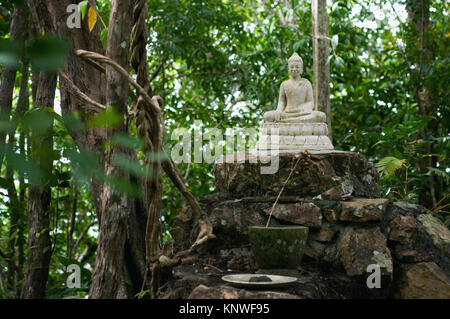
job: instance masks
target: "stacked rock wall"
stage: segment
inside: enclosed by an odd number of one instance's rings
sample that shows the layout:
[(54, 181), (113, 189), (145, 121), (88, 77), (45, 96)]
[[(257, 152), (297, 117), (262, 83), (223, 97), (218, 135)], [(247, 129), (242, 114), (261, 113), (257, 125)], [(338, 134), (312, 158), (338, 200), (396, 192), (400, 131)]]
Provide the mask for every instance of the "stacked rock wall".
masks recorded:
[[(381, 288), (373, 295), (377, 297), (418, 298), (450, 298), (450, 232), (438, 218), (426, 212), (424, 208), (403, 202), (394, 202), (379, 197), (378, 174), (371, 163), (359, 154), (343, 152), (336, 153), (311, 155), (306, 166), (300, 167), (286, 188), (272, 214), (271, 225), (291, 224), (308, 226), (310, 230), (305, 259), (326, 266), (321, 268), (330, 271), (342, 271), (349, 279), (358, 281), (365, 287), (367, 278), (371, 273), (367, 271), (369, 265), (378, 265), (381, 271)], [(222, 192), (203, 198), (204, 207), (212, 222), (217, 239), (211, 243), (210, 250), (222, 253), (222, 257), (226, 258), (223, 252), (242, 249), (246, 251), (239, 263), (248, 265), (245, 270), (253, 270), (247, 235), (248, 226), (265, 225), (278, 192), (284, 182), (295, 159), (290, 156), (281, 157), (279, 173), (269, 176), (258, 174), (259, 163), (251, 164), (245, 162), (219, 163), (215, 168), (217, 188)], [(237, 262), (235, 254), (228, 267)]]

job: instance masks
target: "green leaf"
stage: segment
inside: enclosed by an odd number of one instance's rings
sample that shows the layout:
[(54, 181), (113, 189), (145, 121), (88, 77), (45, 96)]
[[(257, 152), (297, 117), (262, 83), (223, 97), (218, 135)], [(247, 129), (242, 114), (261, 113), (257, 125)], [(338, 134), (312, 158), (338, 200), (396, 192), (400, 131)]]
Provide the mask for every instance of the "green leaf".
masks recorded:
[(115, 127), (120, 124), (122, 123), (123, 119), (121, 115), (112, 107), (107, 108), (109, 109), (104, 110), (88, 121), (87, 126), (90, 128), (99, 128), (101, 127), (106, 128), (110, 128)]
[(395, 157), (389, 156), (382, 159), (375, 165), (380, 172), (381, 173), (388, 176), (394, 174), (396, 170), (402, 167), (406, 161), (405, 159), (399, 159)]
[(79, 11), (81, 12), (82, 20), (84, 20), (85, 15), (86, 15), (88, 3), (88, 1), (86, 0), (85, 1), (81, 1), (78, 5)]
[(326, 65), (328, 65), (333, 57), (334, 57), (334, 55), (330, 55), (327, 59)]
[(54, 116), (54, 111), (50, 108), (36, 108), (26, 112), (22, 118), (21, 123), (24, 128), (33, 132), (33, 134), (38, 135), (47, 134), (51, 128), (53, 124)]
[(344, 60), (340, 57), (336, 57), (335, 62), (336, 66), (340, 68), (344, 67)]
[(36, 39), (27, 50), (27, 52), (33, 66), (37, 69), (44, 71), (56, 71), (63, 66), (65, 61), (65, 57), (69, 50), (70, 46), (68, 42), (64, 40), (54, 37), (48, 37), (46, 38)]
[(133, 160), (129, 157), (125, 155), (118, 154), (114, 156), (112, 160), (113, 164), (123, 169), (133, 175), (137, 177), (143, 177), (147, 176), (146, 171), (146, 167), (141, 165), (140, 163)]
[(112, 175), (105, 177), (105, 182), (109, 185), (116, 191), (121, 193), (125, 193), (131, 196), (138, 198), (142, 196), (142, 193), (140, 188), (136, 185), (131, 183), (126, 179), (120, 176)]
[(16, 125), (15, 121), (12, 121), (8, 115), (5, 119), (1, 119), (0, 122), (0, 132), (4, 132), (6, 133), (11, 132), (11, 131), (16, 129)]
[(428, 169), (428, 171), (426, 175), (430, 175), (433, 174), (439, 176), (447, 182), (449, 182), (450, 180), (450, 176), (446, 171), (431, 167), (427, 167)]
[(108, 29), (105, 28), (100, 31), (100, 36), (102, 44), (104, 48), (106, 47), (108, 35)]
[(148, 294), (149, 294), (150, 290), (144, 290), (140, 292), (135, 295), (135, 297), (139, 298), (137, 299), (142, 299), (144, 297)]
[(18, 67), (19, 59), (20, 61), (21, 49), (21, 44), (16, 41), (1, 39), (0, 40), (0, 65), (4, 65), (14, 67)]
[(72, 174), (75, 179), (79, 182), (81, 182), (92, 176), (96, 177), (98, 179), (103, 179), (103, 170), (99, 164), (99, 159), (97, 154), (82, 149), (78, 150), (73, 148), (68, 148), (63, 151), (64, 156), (70, 159), (70, 163), (72, 167)]
[(127, 134), (118, 134), (114, 136), (113, 137), (111, 141), (113, 145), (119, 145), (130, 149), (134, 149), (139, 148), (144, 146), (144, 142), (139, 139), (139, 138), (131, 136)]
[(44, 185), (46, 186), (53, 187), (58, 186), (58, 181), (57, 177), (53, 174), (45, 174), (44, 177)]
[(338, 44), (339, 40), (339, 36), (337, 34), (335, 35), (331, 38), (331, 43), (333, 48), (336, 48)]
[(384, 135), (386, 138), (390, 137), (394, 134), (394, 130), (391, 128), (384, 128), (382, 131)]
[(62, 120), (62, 124), (66, 127), (68, 131), (73, 132), (80, 132), (84, 130), (84, 124), (77, 116), (75, 113), (68, 116), (64, 116)]
[(10, 166), (15, 170), (24, 175), (29, 179), (31, 184), (38, 186), (43, 186), (40, 185), (43, 176), (41, 168), (34, 160), (30, 159), (19, 154), (17, 154), (7, 148), (5, 151), (6, 159)]

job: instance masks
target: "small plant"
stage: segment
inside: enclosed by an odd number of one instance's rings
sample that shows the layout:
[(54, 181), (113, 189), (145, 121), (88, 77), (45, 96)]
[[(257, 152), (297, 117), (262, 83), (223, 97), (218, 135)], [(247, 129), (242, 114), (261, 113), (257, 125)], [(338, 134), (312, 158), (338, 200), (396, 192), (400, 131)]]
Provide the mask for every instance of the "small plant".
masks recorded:
[(139, 299), (143, 299), (145, 296), (150, 294), (150, 290), (144, 290), (140, 292), (135, 295), (135, 297)]
[(375, 165), (382, 176), (386, 177), (388, 179), (394, 179), (397, 171), (404, 167), (405, 173), (404, 185), (397, 186), (398, 190), (392, 190), (393, 186), (389, 187), (386, 192), (386, 196), (391, 192), (398, 195), (405, 201), (409, 198), (408, 189), (408, 175), (409, 165), (407, 164), (405, 159), (399, 159), (393, 156), (389, 156), (382, 159)]

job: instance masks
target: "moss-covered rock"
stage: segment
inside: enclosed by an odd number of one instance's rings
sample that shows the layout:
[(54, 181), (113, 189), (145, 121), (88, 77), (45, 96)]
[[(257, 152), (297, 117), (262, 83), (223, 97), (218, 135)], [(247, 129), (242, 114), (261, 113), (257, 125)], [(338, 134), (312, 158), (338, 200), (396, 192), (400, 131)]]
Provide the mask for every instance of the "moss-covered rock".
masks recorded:
[(266, 224), (268, 218), (264, 212), (267, 209), (272, 205), (269, 203), (247, 203), (237, 202), (233, 200), (230, 200), (219, 203), (212, 210), (209, 215), (217, 240), (222, 247), (232, 247), (239, 244), (242, 245), (248, 244), (247, 230), (249, 226), (262, 226)]
[[(317, 228), (319, 228), (322, 224), (322, 216), (320, 208), (312, 203), (308, 202), (306, 203), (284, 204), (277, 204), (273, 210), (272, 216), (279, 220), (289, 222), (294, 224)], [(269, 208), (265, 210), (265, 214), (269, 215), (273, 208)]]
[(361, 276), (366, 274), (367, 266), (371, 264), (378, 264), (383, 275), (386, 275), (392, 279), (393, 271), (393, 263), (391, 253), (388, 247), (386, 238), (381, 232), (379, 227), (364, 228), (349, 226), (344, 230), (339, 239), (338, 246), (339, 259), (349, 276)]
[[(331, 151), (325, 152), (313, 153), (297, 167), (285, 187), (283, 195), (288, 196), (314, 197), (337, 187), (346, 191), (351, 190), (354, 196), (365, 197), (377, 197), (380, 191), (378, 183), (379, 175), (373, 164), (360, 154), (352, 152)], [(239, 198), (247, 196), (277, 196), (298, 158), (292, 154), (279, 154), (278, 159), (278, 170), (273, 174), (262, 174), (261, 168), (268, 165), (266, 159), (251, 157), (247, 151), (241, 153), (223, 157), (215, 164), (215, 178), (217, 190), (229, 192)]]
[(435, 247), (436, 247), (440, 254), (450, 259), (450, 230), (438, 219), (430, 214), (420, 214), (417, 219), (421, 222), (424, 227), (427, 234), (431, 239)]
[(403, 265), (400, 273), (397, 290), (395, 296), (402, 299), (450, 299), (450, 278), (435, 262), (424, 262), (411, 265)]
[(342, 202), (342, 208), (340, 216), (341, 221), (361, 222), (374, 221), (381, 221), (389, 200), (380, 198), (376, 199), (370, 199), (358, 198), (348, 202)]

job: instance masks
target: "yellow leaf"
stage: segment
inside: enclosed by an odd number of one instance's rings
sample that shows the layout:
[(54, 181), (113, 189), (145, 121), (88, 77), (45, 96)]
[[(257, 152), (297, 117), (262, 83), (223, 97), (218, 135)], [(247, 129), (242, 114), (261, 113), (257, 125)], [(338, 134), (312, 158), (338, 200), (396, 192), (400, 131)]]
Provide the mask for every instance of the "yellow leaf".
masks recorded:
[(90, 7), (88, 11), (88, 21), (89, 31), (93, 31), (92, 30), (96, 24), (97, 20), (97, 14), (96, 10), (92, 7)]

